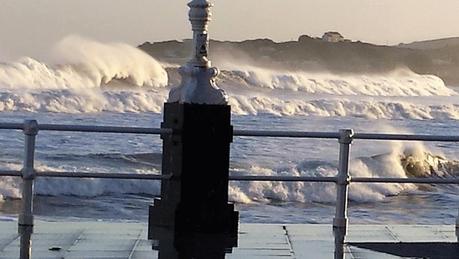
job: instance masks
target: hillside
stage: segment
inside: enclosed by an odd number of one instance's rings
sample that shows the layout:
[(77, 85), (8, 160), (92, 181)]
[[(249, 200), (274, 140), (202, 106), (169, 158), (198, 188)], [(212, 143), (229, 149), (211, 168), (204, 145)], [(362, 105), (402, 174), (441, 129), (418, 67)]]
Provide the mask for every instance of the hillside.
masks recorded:
[[(239, 42), (211, 40), (211, 58), (216, 64), (228, 62), (294, 70), (330, 71), (338, 73), (385, 72), (401, 67), (407, 67), (417, 73), (438, 75), (449, 85), (459, 85), (459, 44), (436, 48), (421, 48), (421, 43), (413, 43), (414, 48), (409, 45), (397, 46), (384, 46), (365, 43), (348, 41), (333, 43), (306, 36), (301, 36), (298, 41), (282, 42), (278, 43), (268, 39), (247, 40)], [(170, 41), (152, 43), (147, 42), (138, 47), (161, 61), (170, 63), (183, 64), (189, 56), (191, 44), (190, 40)]]
[(442, 48), (449, 47), (459, 46), (459, 37), (454, 37), (450, 38), (439, 39), (423, 41), (418, 41), (407, 44), (399, 44), (398, 47), (408, 48), (415, 49), (421, 49), (425, 50), (432, 49), (438, 49)]

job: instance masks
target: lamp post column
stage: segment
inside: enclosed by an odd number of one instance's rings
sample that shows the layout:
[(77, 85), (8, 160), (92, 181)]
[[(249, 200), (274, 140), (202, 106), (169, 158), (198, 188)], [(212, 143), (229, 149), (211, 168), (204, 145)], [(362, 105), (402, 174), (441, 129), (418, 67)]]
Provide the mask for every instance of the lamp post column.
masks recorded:
[[(156, 199), (149, 212), (149, 239), (159, 240), (159, 248), (161, 248), (161, 237), (156, 234), (166, 231), (174, 233), (176, 244), (193, 243), (178, 240), (183, 240), (183, 236), (193, 236), (197, 234), (225, 235), (236, 241), (239, 215), (232, 204), (228, 204), (228, 185), (230, 145), (232, 141), (231, 108), (227, 103), (227, 96), (224, 91), (217, 86), (214, 79), (218, 74), (218, 69), (211, 67), (211, 63), (208, 58), (209, 40), (207, 30), (211, 15), (210, 10), (212, 4), (207, 0), (194, 0), (187, 4), (190, 8), (189, 17), (193, 32), (193, 43), (191, 59), (183, 66), (179, 70), (182, 79), (181, 84), (170, 92), (168, 102), (164, 104), (164, 120), (161, 127), (171, 129), (174, 133), (162, 136), (163, 142), (162, 174), (173, 176), (161, 184), (161, 199)], [(235, 247), (235, 242), (229, 242), (222, 247)]]

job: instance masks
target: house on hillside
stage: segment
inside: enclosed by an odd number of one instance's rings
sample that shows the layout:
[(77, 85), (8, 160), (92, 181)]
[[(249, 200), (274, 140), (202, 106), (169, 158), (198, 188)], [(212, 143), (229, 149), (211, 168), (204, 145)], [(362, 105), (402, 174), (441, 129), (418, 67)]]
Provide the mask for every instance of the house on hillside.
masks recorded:
[(322, 39), (323, 41), (336, 43), (337, 42), (341, 42), (345, 41), (345, 38), (338, 32), (334, 32), (330, 31), (323, 34)]

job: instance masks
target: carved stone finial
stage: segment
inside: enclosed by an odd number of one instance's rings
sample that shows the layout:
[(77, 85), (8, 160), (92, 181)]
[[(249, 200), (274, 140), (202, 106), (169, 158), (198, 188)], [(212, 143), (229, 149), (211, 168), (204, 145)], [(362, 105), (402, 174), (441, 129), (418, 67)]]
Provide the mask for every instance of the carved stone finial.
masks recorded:
[(169, 98), (168, 102), (191, 103), (200, 104), (227, 104), (227, 96), (225, 92), (217, 86), (214, 79), (219, 73), (218, 69), (211, 67), (211, 63), (208, 59), (209, 42), (208, 31), (208, 25), (211, 19), (211, 14), (210, 9), (213, 5), (207, 0), (193, 0), (188, 5), (190, 8), (189, 15), (189, 19), (191, 23), (193, 32), (193, 50), (191, 60), (179, 69), (182, 80), (180, 86), (172, 89), (169, 94)]

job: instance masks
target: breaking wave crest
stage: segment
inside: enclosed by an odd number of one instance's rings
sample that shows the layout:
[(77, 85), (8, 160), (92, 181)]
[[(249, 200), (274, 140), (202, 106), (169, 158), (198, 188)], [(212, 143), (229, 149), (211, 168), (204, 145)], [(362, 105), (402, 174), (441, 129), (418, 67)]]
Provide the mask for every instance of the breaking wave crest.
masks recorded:
[(164, 87), (167, 83), (167, 73), (156, 60), (140, 50), (124, 43), (101, 43), (75, 36), (71, 36), (64, 39), (54, 47), (52, 56), (53, 64), (47, 64), (28, 57), (24, 57), (13, 63), (0, 63), (0, 87), (4, 89), (23, 91), (29, 89), (41, 90), (58, 89), (71, 89), (76, 90), (80, 89), (97, 88), (108, 84), (113, 81), (122, 80), (132, 85), (139, 86)]
[(278, 90), (285, 90), (310, 94), (351, 95), (382, 96), (444, 96), (457, 95), (454, 91), (446, 87), (442, 79), (436, 76), (430, 75), (419, 75), (407, 69), (400, 69), (389, 73), (377, 74), (336, 74), (324, 72), (288, 71), (266, 69), (262, 68), (240, 65), (237, 66), (233, 65), (223, 72), (220, 79), (222, 83), (236, 86)]

